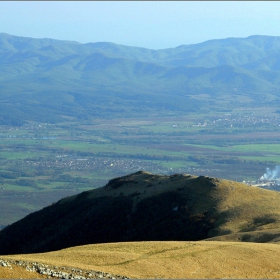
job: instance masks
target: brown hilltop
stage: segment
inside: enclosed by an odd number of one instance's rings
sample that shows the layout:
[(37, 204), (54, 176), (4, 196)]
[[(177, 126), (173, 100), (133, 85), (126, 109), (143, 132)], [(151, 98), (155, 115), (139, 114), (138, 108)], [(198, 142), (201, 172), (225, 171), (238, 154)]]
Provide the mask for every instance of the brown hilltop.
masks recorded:
[(105, 243), (133, 241), (187, 241), (210, 240), (268, 242), (278, 242), (280, 235), (280, 193), (245, 185), (237, 182), (201, 176), (195, 176), (184, 174), (177, 174), (168, 176), (157, 175), (141, 171), (133, 174), (110, 180), (106, 186), (63, 199), (52, 205), (34, 213), (0, 231), (0, 254), (16, 254), (52, 251), (74, 246), (98, 243)]

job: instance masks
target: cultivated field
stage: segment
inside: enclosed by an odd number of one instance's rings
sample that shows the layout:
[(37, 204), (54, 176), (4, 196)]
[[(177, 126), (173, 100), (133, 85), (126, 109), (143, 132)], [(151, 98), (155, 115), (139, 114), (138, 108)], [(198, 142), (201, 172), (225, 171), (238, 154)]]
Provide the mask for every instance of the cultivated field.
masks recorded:
[(0, 126), (0, 210), (2, 214), (0, 218), (0, 228), (23, 217), (29, 213), (48, 205), (63, 197), (105, 185), (110, 179), (138, 171), (143, 170), (158, 174), (165, 174), (184, 173), (222, 178), (239, 181), (248, 180), (256, 180), (263, 175), (267, 167), (272, 168), (280, 163), (280, 147), (279, 142), (280, 131), (278, 114), (266, 110), (237, 111), (230, 113), (196, 114), (181, 116), (151, 117), (134, 119), (95, 119), (91, 121), (76, 123), (67, 122), (58, 124), (36, 123), (27, 124), (20, 127), (6, 126)]

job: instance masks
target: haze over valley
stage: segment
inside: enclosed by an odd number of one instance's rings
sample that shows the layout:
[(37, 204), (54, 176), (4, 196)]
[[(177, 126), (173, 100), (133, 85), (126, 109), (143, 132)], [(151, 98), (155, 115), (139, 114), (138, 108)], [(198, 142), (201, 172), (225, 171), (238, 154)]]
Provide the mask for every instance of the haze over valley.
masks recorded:
[(104, 185), (109, 179), (141, 170), (162, 174), (183, 173), (212, 176), (240, 181), (257, 180), (266, 172), (266, 168), (275, 168), (278, 164), (280, 119), (278, 106), (280, 77), (278, 63), (279, 57), (280, 38), (271, 36), (252, 36), (245, 38), (229, 38), (190, 45), (182, 45), (175, 48), (156, 50), (120, 45), (112, 43), (92, 43), (82, 44), (78, 42), (20, 37), (2, 33), (0, 37), (1, 78), (0, 117), (1, 122), (0, 131), (1, 151), (0, 158), (1, 210), (0, 225), (3, 227), (27, 214), (64, 196)]
[[(121, 278), (193, 278), (246, 278), (279, 277), (278, 262), (271, 256), (275, 265), (259, 267), (267, 249), (277, 254), (279, 245), (280, 135), (280, 37), (257, 35), (241, 38), (233, 37), (157, 50), (123, 45), (110, 42), (82, 43), (72, 41), (23, 37), (0, 33), (0, 252), (0, 275), (27, 278), (26, 270), (39, 277), (74, 277), (74, 270), (80, 277)], [(224, 270), (211, 270), (207, 259), (218, 251), (227, 259)], [(237, 261), (250, 259), (247, 254), (251, 250), (259, 253), (249, 270)], [(161, 255), (154, 270), (149, 264), (155, 253)], [(88, 254), (95, 257), (96, 263), (91, 266), (82, 258)], [(3, 269), (20, 266), (13, 276)], [(190, 263), (191, 271), (184, 269), (184, 262)], [(56, 252), (66, 257), (61, 261), (56, 258)], [(172, 270), (173, 275), (168, 275), (168, 266), (177, 268)], [(112, 262), (117, 254), (121, 263)], [(210, 252), (198, 257), (200, 251)], [(69, 259), (71, 254), (77, 256), (75, 260)], [(202, 249), (192, 251), (195, 245)], [(46, 265), (52, 266), (47, 273)], [(222, 261), (217, 258), (215, 266)], [(235, 261), (229, 260), (232, 253)], [(196, 257), (190, 260), (189, 254)], [(229, 251), (223, 251), (228, 245)]]

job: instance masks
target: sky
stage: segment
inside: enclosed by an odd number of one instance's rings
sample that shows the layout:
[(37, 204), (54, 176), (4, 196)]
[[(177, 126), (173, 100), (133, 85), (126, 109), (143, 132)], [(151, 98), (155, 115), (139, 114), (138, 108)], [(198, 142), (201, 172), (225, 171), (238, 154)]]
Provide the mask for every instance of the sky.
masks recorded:
[(259, 35), (280, 36), (280, 1), (0, 1), (0, 32), (18, 36), (37, 38), (49, 38), (61, 40), (77, 41), (81, 43), (98, 42), (109, 42), (129, 46), (142, 47), (152, 49), (161, 49), (172, 48), (182, 45), (196, 44), (213, 39), (222, 39), (232, 37), (247, 37), (253, 35)]

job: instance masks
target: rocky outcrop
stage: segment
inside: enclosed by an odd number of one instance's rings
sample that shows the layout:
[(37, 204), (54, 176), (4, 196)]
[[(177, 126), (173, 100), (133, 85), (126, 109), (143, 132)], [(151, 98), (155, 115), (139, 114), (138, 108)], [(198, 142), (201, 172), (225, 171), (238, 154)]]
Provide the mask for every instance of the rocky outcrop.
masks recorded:
[(0, 266), (7, 267), (13, 270), (13, 266), (20, 266), (26, 268), (26, 270), (32, 272), (36, 272), (42, 275), (44, 275), (48, 278), (71, 279), (129, 279), (128, 277), (99, 271), (89, 270), (83, 270), (78, 268), (68, 267), (63, 267), (53, 266), (36, 262), (31, 262), (19, 260), (5, 259), (0, 259)]

